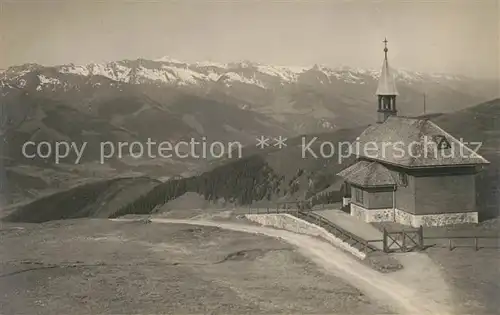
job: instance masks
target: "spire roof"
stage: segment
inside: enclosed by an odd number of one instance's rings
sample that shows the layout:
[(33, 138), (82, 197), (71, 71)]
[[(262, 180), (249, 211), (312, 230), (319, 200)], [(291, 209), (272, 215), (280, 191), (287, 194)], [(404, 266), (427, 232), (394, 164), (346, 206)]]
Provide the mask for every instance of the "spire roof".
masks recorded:
[(379, 80), (378, 87), (376, 93), (378, 95), (398, 95), (397, 91), (394, 77), (390, 69), (387, 57), (388, 48), (387, 47), (387, 38), (383, 41), (385, 45), (384, 51), (385, 56), (382, 67), (381, 74)]

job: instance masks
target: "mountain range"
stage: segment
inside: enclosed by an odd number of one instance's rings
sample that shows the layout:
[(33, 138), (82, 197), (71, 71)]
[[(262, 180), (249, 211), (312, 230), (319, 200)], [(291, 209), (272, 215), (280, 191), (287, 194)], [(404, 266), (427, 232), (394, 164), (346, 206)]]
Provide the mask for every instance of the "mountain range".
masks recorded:
[[(89, 167), (67, 168), (75, 160), (72, 154), (58, 166), (50, 159), (28, 159), (21, 154), (22, 145), (28, 141), (41, 142), (71, 141), (80, 144), (86, 141), (89, 145), (80, 164), (93, 163), (99, 160), (99, 143), (107, 141), (172, 141), (206, 138), (215, 141), (238, 141), (245, 145), (255, 145), (255, 138), (262, 135), (272, 137), (292, 137), (304, 134), (331, 132), (341, 129), (354, 128), (374, 122), (376, 115), (376, 100), (375, 93), (379, 71), (346, 67), (334, 68), (318, 65), (299, 67), (266, 65), (247, 61), (223, 64), (210, 62), (188, 63), (165, 57), (155, 60), (136, 59), (83, 65), (70, 64), (54, 66), (31, 64), (14, 66), (0, 72), (0, 109), (1, 163), (15, 182), (29, 183), (30, 187), (51, 186), (46, 177), (42, 182), (32, 178), (33, 171), (24, 172), (23, 165), (29, 165), (44, 173), (51, 169), (59, 173), (64, 167), (65, 176), (73, 178), (74, 173), (86, 171), (88, 177), (94, 177), (102, 172)], [(400, 96), (397, 101), (399, 114), (411, 116), (424, 113), (424, 93), (426, 113), (439, 113), (455, 111), (492, 99), (498, 95), (497, 82), (447, 74), (429, 74), (395, 69), (395, 76)], [(113, 174), (132, 171), (157, 177), (177, 175), (197, 168), (207, 161), (187, 159), (180, 160), (131, 162), (124, 158), (111, 161), (106, 166), (114, 170)], [(22, 183), (17, 191), (25, 191), (26, 187)]]
[[(210, 101), (230, 105), (235, 110), (260, 114), (272, 119), (272, 123), (295, 133), (317, 132), (373, 122), (376, 85), (380, 72), (376, 70), (358, 69), (346, 67), (334, 68), (318, 65), (307, 67), (293, 67), (266, 65), (247, 61), (231, 63), (198, 62), (190, 63), (165, 57), (155, 60), (140, 59), (82, 65), (71, 64), (49, 67), (32, 64), (11, 67), (0, 74), (0, 89), (3, 97), (16, 88), (31, 92), (35, 97), (60, 100), (86, 112), (97, 114), (116, 112), (122, 113), (145, 108), (131, 108), (124, 99), (147, 97), (136, 101), (170, 108), (181, 95), (196, 96), (194, 106), (204, 106), (203, 102)], [(398, 106), (401, 115), (417, 115), (425, 112), (445, 112), (454, 111), (498, 96), (497, 86), (491, 81), (474, 79), (463, 76), (440, 74), (430, 74), (401, 70), (394, 71), (400, 94)], [(182, 117), (193, 125), (204, 124), (196, 119)], [(107, 107), (101, 110), (101, 103)]]

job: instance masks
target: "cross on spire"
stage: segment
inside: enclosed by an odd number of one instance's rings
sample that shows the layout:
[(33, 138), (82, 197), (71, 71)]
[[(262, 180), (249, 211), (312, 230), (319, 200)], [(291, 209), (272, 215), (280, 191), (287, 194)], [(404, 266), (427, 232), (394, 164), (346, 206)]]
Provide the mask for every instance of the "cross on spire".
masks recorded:
[(387, 45), (388, 42), (386, 38), (385, 38), (383, 42), (384, 43), (384, 47), (385, 59), (387, 59), (387, 54), (388, 50)]

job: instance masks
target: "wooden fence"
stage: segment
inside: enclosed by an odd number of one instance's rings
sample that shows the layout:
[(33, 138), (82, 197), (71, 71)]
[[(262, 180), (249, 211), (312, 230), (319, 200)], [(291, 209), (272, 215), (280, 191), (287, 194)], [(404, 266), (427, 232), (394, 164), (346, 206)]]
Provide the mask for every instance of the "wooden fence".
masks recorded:
[[(425, 237), (424, 240), (442, 240), (446, 242), (447, 248), (451, 251), (458, 247), (467, 247), (474, 248), (475, 252), (482, 248), (480, 242), (483, 242), (487, 240), (496, 240), (494, 248), (500, 248), (499, 244), (499, 240), (498, 236), (488, 236), (482, 235), (484, 236), (456, 236), (434, 237)], [(473, 243), (471, 244), (458, 244), (459, 241), (471, 241), (467, 243)], [(432, 247), (438, 244), (426, 244), (426, 247)]]
[(407, 252), (415, 250), (422, 250), (424, 246), (423, 227), (421, 226), (416, 229), (404, 229), (396, 231), (389, 231), (384, 228), (383, 231), (383, 251), (387, 253), (390, 252), (397, 252), (395, 251)]
[[(300, 209), (300, 207), (288, 207), (282, 208), (278, 205), (274, 208), (269, 207), (257, 209), (249, 208), (249, 213), (254, 214), (289, 214), (320, 227), (321, 227), (344, 242), (366, 254), (372, 252), (379, 250), (371, 244), (382, 240), (365, 240), (358, 236), (336, 225), (328, 220), (317, 214), (311, 209)], [(284, 202), (279, 205), (286, 205), (296, 204), (296, 202)]]
[(378, 251), (378, 249), (370, 243), (380, 242), (380, 240), (366, 240), (346, 230), (315, 213), (310, 211), (299, 211), (297, 217), (306, 221), (314, 224), (323, 228), (344, 242), (348, 244), (352, 247), (356, 248), (366, 254), (372, 252)]
[[(358, 236), (344, 229), (314, 212), (313, 208), (305, 206), (306, 202), (294, 201), (289, 202), (278, 202), (275, 207), (269, 207), (257, 209), (249, 207), (249, 213), (262, 214), (272, 214), (287, 213), (323, 228), (343, 241), (365, 253), (373, 252), (378, 250), (372, 243), (382, 243), (383, 251), (387, 253), (401, 252), (420, 251), (436, 245), (428, 242), (434, 240), (441, 240), (447, 243), (447, 246), (450, 251), (457, 247), (472, 247), (476, 251), (482, 248), (480, 244), (481, 240), (494, 239), (498, 240), (498, 236), (451, 236), (425, 237), (422, 225), (418, 228), (407, 228), (395, 231), (391, 230), (383, 229), (383, 239), (375, 240), (365, 240)], [(474, 244), (470, 246), (457, 245), (458, 240), (468, 240)]]

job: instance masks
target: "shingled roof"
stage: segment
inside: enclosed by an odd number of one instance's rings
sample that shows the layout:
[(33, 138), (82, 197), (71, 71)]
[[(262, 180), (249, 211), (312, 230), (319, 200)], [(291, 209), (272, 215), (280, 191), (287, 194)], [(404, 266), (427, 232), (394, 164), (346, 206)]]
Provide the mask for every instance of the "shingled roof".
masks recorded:
[(429, 120), (394, 116), (390, 116), (384, 123), (370, 126), (358, 137), (355, 150), (359, 157), (363, 157), (372, 160), (388, 163), (405, 167), (426, 167), (472, 165), (489, 164), (489, 161), (473, 151), (460, 141)]
[(363, 187), (382, 187), (393, 186), (396, 184), (389, 170), (381, 164), (377, 162), (360, 161), (336, 174), (344, 178), (345, 182)]

